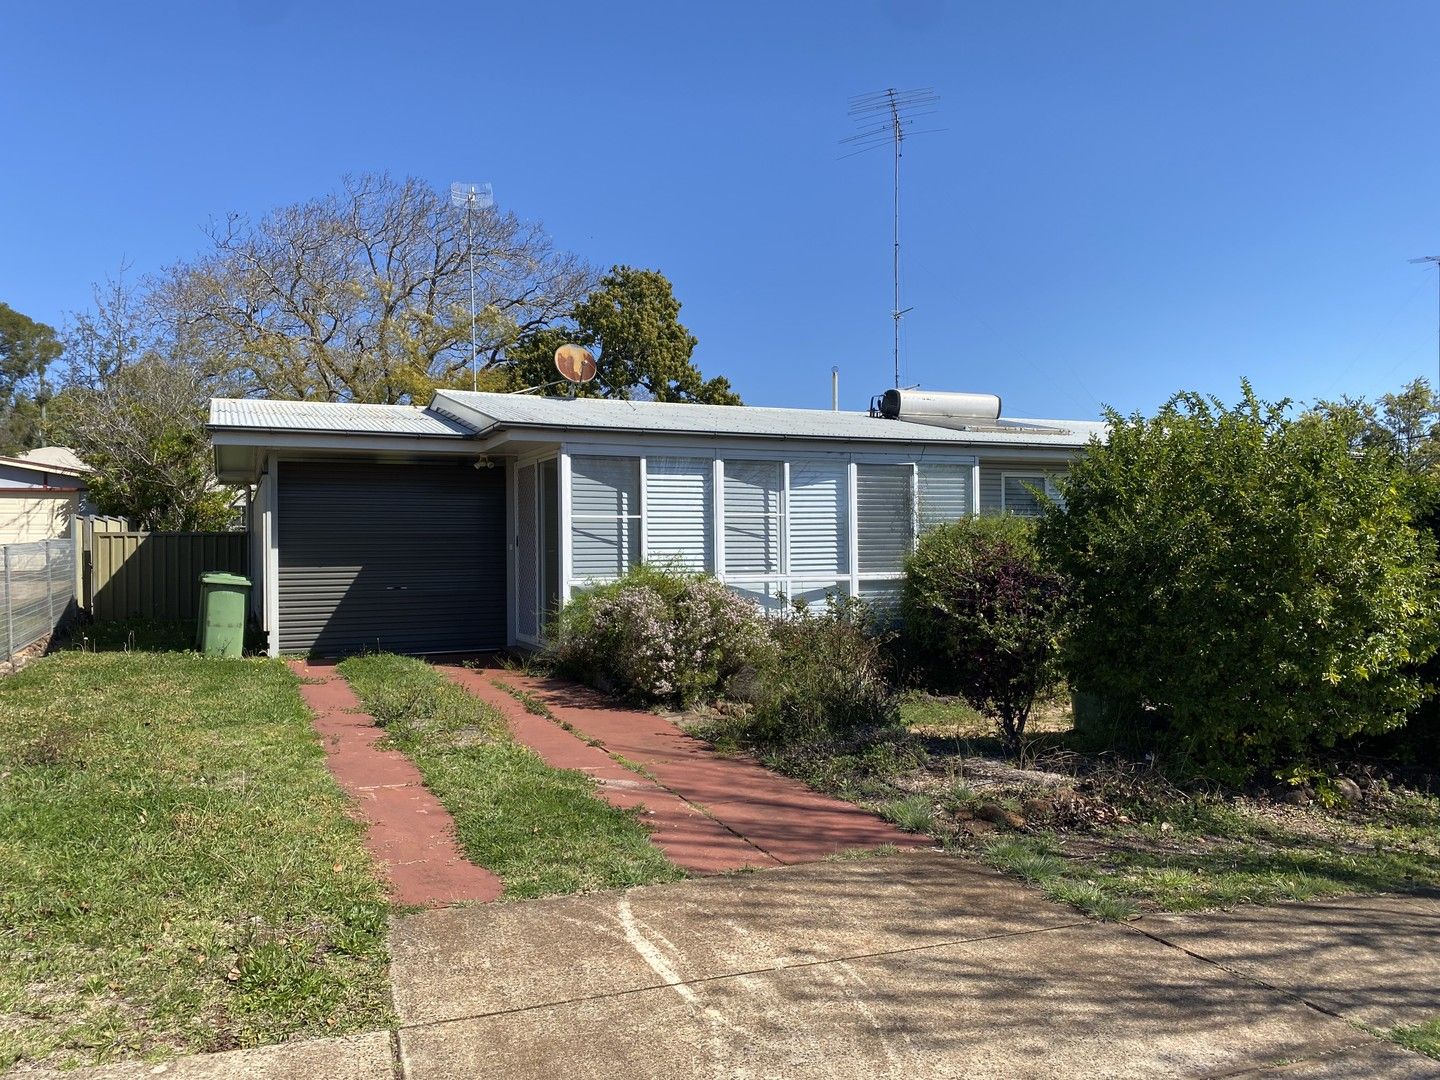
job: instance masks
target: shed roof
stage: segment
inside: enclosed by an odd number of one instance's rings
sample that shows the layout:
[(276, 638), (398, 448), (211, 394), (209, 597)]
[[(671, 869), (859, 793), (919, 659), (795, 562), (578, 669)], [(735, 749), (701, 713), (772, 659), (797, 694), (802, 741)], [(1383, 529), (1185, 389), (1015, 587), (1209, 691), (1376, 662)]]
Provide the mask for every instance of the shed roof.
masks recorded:
[(1068, 447), (1084, 446), (1092, 434), (1104, 434), (1103, 422), (1005, 418), (990, 425), (958, 429), (873, 417), (866, 413), (806, 409), (666, 403), (612, 399), (540, 397), (525, 395), (443, 390), (436, 393), (428, 410), (463, 422), (481, 434), (504, 428), (531, 428), (839, 440), (920, 443), (997, 444)]
[(475, 435), (474, 429), (456, 420), (429, 409), (403, 405), (337, 403), (253, 399), (212, 399), (209, 422), (211, 428), (303, 432), (371, 434), (460, 438)]
[(64, 446), (48, 445), (27, 450), (17, 455), (14, 460), (22, 461), (44, 471), (80, 474), (92, 471), (91, 467), (84, 462), (72, 448)]

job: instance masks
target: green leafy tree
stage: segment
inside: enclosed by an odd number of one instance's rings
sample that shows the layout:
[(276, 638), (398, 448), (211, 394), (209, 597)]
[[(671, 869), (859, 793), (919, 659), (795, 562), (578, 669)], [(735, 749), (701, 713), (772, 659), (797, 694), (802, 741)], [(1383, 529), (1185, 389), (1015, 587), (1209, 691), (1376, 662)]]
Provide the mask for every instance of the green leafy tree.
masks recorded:
[(1415, 667), (1437, 649), (1436, 586), (1432, 542), (1417, 530), (1392, 456), (1373, 451), (1355, 452), (1350, 425), (1316, 412), (1293, 420), (1286, 405), (1261, 402), (1247, 383), (1235, 408), (1196, 394), (1178, 394), (1153, 417), (1109, 415), (1108, 440), (1095, 441), (1063, 481), (1064, 505), (1049, 507), (1041, 524), (1042, 547), (1073, 583), (1065, 662), (1072, 688), (1149, 710), (1183, 763), (1231, 781), (1296, 760), (1339, 739), (1398, 727), (1425, 690)]
[(1409, 471), (1434, 473), (1440, 470), (1440, 398), (1426, 378), (1417, 378), (1397, 393), (1387, 393), (1374, 402), (1346, 397), (1338, 402), (1319, 402), (1314, 411), (1348, 427), (1357, 446), (1367, 449), (1378, 449), (1395, 455)]
[(95, 308), (76, 316), (66, 336), (67, 382), (51, 404), (56, 432), (94, 470), (86, 477), (90, 499), (102, 513), (124, 516), (146, 530), (206, 530), (227, 528), (234, 491), (217, 485), (206, 424), (209, 397), (230, 389), (180, 338), (157, 332), (155, 314), (145, 298), (117, 279), (95, 290)]
[(1025, 731), (1034, 703), (1055, 690), (1059, 681), (1056, 638), (1066, 582), (1035, 548), (1032, 521), (1008, 516), (968, 519), (942, 525), (925, 533), (906, 564), (901, 607), (906, 649), (929, 690), (963, 696), (972, 706), (995, 722), (1008, 749), (1018, 755), (1023, 751)]
[(508, 389), (547, 385), (557, 379), (552, 357), (558, 345), (577, 342), (597, 352), (597, 380), (577, 389), (581, 395), (625, 398), (640, 397), (658, 401), (738, 405), (742, 402), (724, 377), (705, 379), (691, 359), (698, 340), (679, 320), (680, 305), (667, 278), (657, 271), (616, 266), (601, 280), (598, 288), (573, 307), (572, 325), (545, 327), (529, 334), (506, 350)]
[(63, 347), (54, 328), (33, 319), (0, 302), (0, 452), (10, 454), (42, 444), (47, 434), (44, 425), (46, 405), (49, 395), (45, 380), (48, 369), (61, 354)]

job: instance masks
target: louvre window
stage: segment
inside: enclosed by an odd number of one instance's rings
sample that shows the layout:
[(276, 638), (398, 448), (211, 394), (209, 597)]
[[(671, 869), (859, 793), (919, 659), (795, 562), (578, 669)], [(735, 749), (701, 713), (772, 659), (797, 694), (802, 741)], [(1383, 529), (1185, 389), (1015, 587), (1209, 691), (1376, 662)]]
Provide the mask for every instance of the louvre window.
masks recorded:
[(1049, 490), (1047, 478), (1044, 474), (1022, 474), (1006, 473), (1002, 479), (1002, 512), (1025, 517), (1039, 517), (1041, 510), (1041, 504), (1036, 492)]
[(673, 457), (649, 457), (646, 462), (646, 557), (648, 562), (668, 567), (693, 571), (713, 570), (713, 462), (708, 459)]
[(725, 573), (729, 576), (758, 575), (763, 577), (782, 573), (781, 558), (784, 520), (783, 483), (783, 465), (779, 462), (757, 461), (725, 461), (724, 467)]
[(943, 464), (921, 464), (918, 468), (918, 516), (919, 528), (922, 533), (938, 525), (958, 520), (971, 514), (971, 467), (967, 465)]
[(833, 578), (848, 571), (848, 468), (844, 464), (793, 462), (790, 466), (789, 505), (789, 574), (793, 577)]
[(634, 458), (576, 456), (571, 459), (571, 539), (573, 576), (580, 580), (606, 580), (621, 576), (639, 562), (640, 509), (639, 498), (639, 460)]
[(862, 575), (897, 573), (903, 569), (903, 560), (913, 549), (914, 525), (912, 498), (913, 467), (909, 465), (862, 465), (857, 466), (857, 515), (858, 569)]

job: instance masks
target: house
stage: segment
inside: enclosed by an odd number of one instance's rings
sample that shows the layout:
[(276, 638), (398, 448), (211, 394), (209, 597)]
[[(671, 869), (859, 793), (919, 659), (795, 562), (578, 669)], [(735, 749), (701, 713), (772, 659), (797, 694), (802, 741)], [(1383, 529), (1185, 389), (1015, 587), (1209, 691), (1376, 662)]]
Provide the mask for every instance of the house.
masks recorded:
[(69, 447), (46, 446), (30, 450), (14, 457), (0, 457), (0, 544), (24, 543), (69, 536), (72, 521), (79, 515), (87, 512), (85, 476), (90, 470)]
[(923, 423), (858, 413), (445, 391), (424, 407), (220, 399), (211, 402), (210, 427), (220, 480), (254, 486), (251, 528), (254, 615), (269, 635), (270, 652), (337, 654), (369, 648), (421, 653), (481, 650), (539, 643), (547, 615), (585, 584), (612, 579), (643, 560), (712, 572), (737, 591), (773, 610), (789, 598), (816, 599), (837, 588), (881, 604), (897, 596), (903, 558), (927, 525), (979, 512), (1037, 513), (1036, 493), (1103, 427), (1097, 422), (999, 419), (997, 398), (993, 417)]

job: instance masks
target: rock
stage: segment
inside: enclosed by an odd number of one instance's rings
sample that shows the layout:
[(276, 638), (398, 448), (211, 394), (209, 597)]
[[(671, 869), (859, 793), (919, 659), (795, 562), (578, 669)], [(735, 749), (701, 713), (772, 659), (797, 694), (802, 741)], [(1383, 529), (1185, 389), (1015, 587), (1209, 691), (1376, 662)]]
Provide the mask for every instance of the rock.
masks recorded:
[(1019, 829), (1024, 827), (1026, 823), (1022, 816), (996, 803), (983, 803), (975, 809), (977, 817), (986, 821), (1013, 829)]
[(1353, 780), (1347, 777), (1341, 777), (1334, 782), (1335, 791), (1347, 802), (1353, 804), (1362, 801), (1363, 794), (1359, 785)]
[(1313, 801), (1313, 797), (1310, 792), (1303, 788), (1296, 788), (1289, 789), (1283, 796), (1282, 801), (1290, 805), (1303, 806), (1309, 805)]

